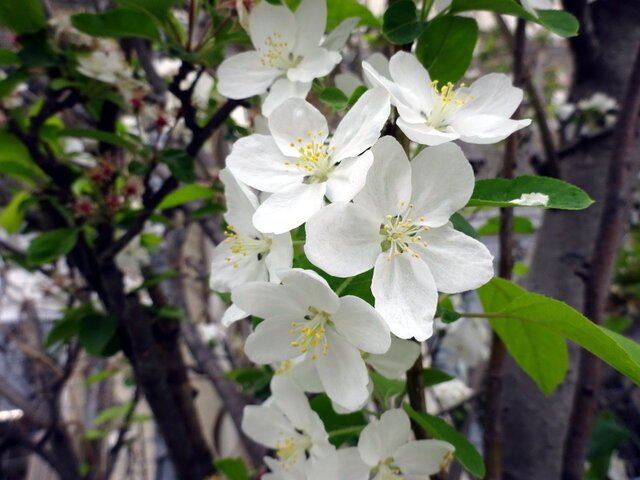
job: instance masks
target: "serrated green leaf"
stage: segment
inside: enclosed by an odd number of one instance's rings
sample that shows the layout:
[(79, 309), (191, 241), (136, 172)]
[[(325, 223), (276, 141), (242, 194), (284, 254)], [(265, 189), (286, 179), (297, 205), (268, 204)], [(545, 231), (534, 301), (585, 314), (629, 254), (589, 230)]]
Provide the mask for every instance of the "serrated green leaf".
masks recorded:
[(478, 36), (478, 27), (476, 21), (472, 18), (449, 15), (437, 17), (428, 23), (426, 27), (418, 39), (416, 46), (416, 57), (424, 65), (432, 79), (438, 81), (440, 87), (450, 82), (454, 83), (461, 79), (470, 65)]
[(424, 25), (419, 19), (415, 3), (411, 0), (398, 0), (390, 5), (384, 13), (382, 29), (384, 34), (391, 43), (400, 45), (413, 42), (421, 33)]
[[(594, 202), (585, 191), (575, 186), (555, 178), (529, 175), (525, 175), (510, 179), (501, 179), (501, 178), (481, 180), (476, 181), (474, 191), (467, 206), (486, 207), (506, 207), (527, 206), (541, 208), (576, 210), (585, 209)], [(527, 196), (532, 194), (542, 194), (548, 197), (546, 205), (536, 204), (526, 205), (528, 199)], [(513, 202), (519, 200), (523, 203)]]
[(239, 458), (223, 458), (214, 461), (214, 464), (219, 471), (223, 474), (227, 480), (249, 480), (249, 472), (243, 460)]
[(12, 234), (16, 233), (20, 228), (23, 222), (25, 213), (23, 207), (25, 201), (31, 197), (26, 191), (20, 191), (14, 195), (10, 202), (7, 204), (0, 214), (0, 225), (7, 233)]
[(417, 412), (405, 403), (404, 409), (410, 417), (424, 429), (428, 434), (434, 438), (448, 442), (455, 447), (454, 455), (467, 470), (477, 477), (483, 478), (485, 474), (485, 467), (482, 457), (471, 443), (453, 427), (440, 418), (421, 412)]
[(27, 249), (27, 259), (30, 264), (35, 265), (39, 265), (52, 262), (71, 251), (77, 242), (77, 233), (74, 229), (62, 228), (46, 232), (33, 239)]
[(168, 149), (158, 153), (158, 160), (161, 162), (166, 164), (175, 178), (185, 183), (192, 183), (196, 180), (195, 165), (195, 159), (184, 150), (176, 149)]
[(19, 34), (32, 33), (44, 28), (46, 25), (46, 19), (41, 0), (23, 0), (19, 2), (5, 0), (0, 3), (0, 24)]
[(160, 37), (157, 28), (153, 19), (140, 11), (129, 9), (119, 8), (106, 11), (98, 14), (84, 13), (75, 14), (71, 18), (71, 22), (73, 26), (82, 32), (95, 37), (121, 38), (130, 37), (140, 37), (149, 39), (159, 41)]
[(194, 200), (214, 197), (216, 193), (213, 189), (199, 185), (189, 185), (176, 190), (165, 197), (158, 207), (160, 210), (174, 207)]

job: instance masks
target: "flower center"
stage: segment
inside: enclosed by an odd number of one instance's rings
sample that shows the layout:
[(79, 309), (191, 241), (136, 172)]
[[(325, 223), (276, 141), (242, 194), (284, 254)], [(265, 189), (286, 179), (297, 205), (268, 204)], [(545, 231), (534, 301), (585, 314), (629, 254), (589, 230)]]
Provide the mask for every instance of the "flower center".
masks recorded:
[[(436, 95), (436, 101), (430, 113), (426, 117), (426, 124), (434, 128), (439, 129), (447, 126), (447, 118), (456, 111), (470, 99), (476, 98), (473, 96), (461, 95), (450, 81), (438, 90), (438, 81), (436, 80), (430, 83)], [(461, 83), (459, 88), (465, 87), (465, 83)]]
[(270, 251), (272, 242), (271, 238), (261, 237), (251, 237), (242, 233), (235, 233), (233, 225), (228, 225), (224, 233), (225, 237), (225, 242), (230, 244), (230, 250), (233, 254), (224, 259), (232, 263), (233, 267), (237, 268), (242, 260), (256, 255), (260, 261)]
[(329, 313), (317, 310), (313, 307), (309, 307), (309, 314), (304, 317), (306, 321), (304, 323), (292, 322), (291, 325), (292, 329), (288, 333), (295, 335), (295, 340), (290, 343), (291, 347), (300, 348), (301, 353), (305, 353), (313, 349), (311, 359), (318, 359), (317, 354), (319, 347), (322, 355), (327, 355), (327, 351), (329, 347), (326, 337), (326, 326), (332, 324)]
[(307, 435), (303, 433), (301, 435), (293, 436), (284, 438), (276, 442), (276, 455), (280, 461), (281, 466), (285, 470), (289, 470), (289, 468), (296, 464), (301, 457), (306, 458), (305, 452), (312, 447), (312, 439)]
[(294, 67), (298, 65), (302, 59), (302, 57), (295, 57), (290, 51), (288, 42), (283, 40), (280, 33), (274, 31), (271, 35), (266, 38), (262, 47), (256, 47), (257, 51), (261, 54), (260, 61), (261, 65), (265, 66), (274, 67), (282, 70), (286, 70)]
[[(426, 248), (427, 244), (418, 233), (429, 229), (429, 227), (414, 224), (414, 219), (399, 215), (385, 215), (386, 222), (381, 225), (380, 233), (384, 238), (381, 244), (382, 251), (388, 251), (388, 256), (386, 260), (390, 261), (394, 255), (398, 255), (405, 252), (409, 253), (416, 258), (421, 256), (410, 248), (412, 244), (419, 243)], [(421, 223), (425, 220), (423, 216), (418, 219)], [(413, 208), (413, 204), (409, 204), (409, 208)], [(403, 201), (400, 206), (405, 206)]]
[(327, 182), (330, 173), (334, 170), (334, 164), (331, 158), (331, 154), (335, 147), (329, 149), (324, 141), (324, 132), (320, 131), (316, 132), (309, 131), (305, 133), (308, 139), (305, 143), (302, 137), (298, 137), (295, 141), (290, 142), (290, 146), (296, 148), (299, 154), (298, 160), (294, 162), (286, 161), (283, 163), (288, 166), (292, 165), (308, 175), (305, 178), (305, 183), (318, 183)]
[(400, 469), (393, 464), (393, 458), (389, 458), (380, 462), (374, 471), (377, 475), (375, 477), (376, 480), (403, 480)]

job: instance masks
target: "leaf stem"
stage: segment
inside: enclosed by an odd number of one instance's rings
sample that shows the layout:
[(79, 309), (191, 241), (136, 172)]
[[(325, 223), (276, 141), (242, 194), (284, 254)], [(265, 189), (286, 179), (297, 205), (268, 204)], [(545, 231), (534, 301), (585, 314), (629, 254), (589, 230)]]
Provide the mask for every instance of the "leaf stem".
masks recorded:
[(349, 285), (353, 280), (354, 277), (350, 277), (346, 279), (345, 279), (341, 285), (335, 290), (336, 295), (340, 296), (340, 295)]
[(343, 435), (354, 433), (359, 433), (366, 427), (363, 425), (359, 426), (356, 426), (348, 427), (336, 430), (329, 432), (328, 433), (329, 438), (334, 438), (338, 436)]

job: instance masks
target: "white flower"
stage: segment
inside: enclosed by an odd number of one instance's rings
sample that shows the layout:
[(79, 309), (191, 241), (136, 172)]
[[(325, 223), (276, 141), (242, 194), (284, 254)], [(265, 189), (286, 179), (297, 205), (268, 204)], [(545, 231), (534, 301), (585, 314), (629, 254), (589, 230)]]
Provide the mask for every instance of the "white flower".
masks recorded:
[[(212, 289), (221, 292), (230, 292), (233, 288), (251, 281), (269, 281), (279, 282), (276, 270), (290, 267), (293, 259), (293, 249), (290, 234), (275, 235), (264, 234), (256, 230), (252, 223), (252, 217), (258, 205), (258, 200), (255, 194), (237, 181), (228, 169), (220, 171), (220, 178), (224, 184), (227, 204), (227, 211), (224, 216), (227, 223), (226, 239), (215, 248), (212, 257), (210, 284)], [(231, 321), (248, 316), (245, 313), (236, 309), (225, 314), (224, 323), (228, 325)]]
[(284, 361), (302, 356), (309, 356), (313, 361), (325, 392), (335, 403), (348, 410), (354, 410), (360, 407), (370, 394), (367, 388), (369, 377), (360, 350), (370, 353), (384, 353), (390, 346), (389, 330), (384, 321), (374, 309), (362, 299), (354, 296), (338, 297), (330, 288), (326, 281), (313, 271), (291, 269), (280, 273), (282, 285), (262, 282), (251, 282), (233, 290), (232, 299), (241, 309), (265, 319), (247, 339), (244, 350), (253, 363), (264, 364)]
[(394, 409), (383, 413), (379, 420), (375, 420), (365, 427), (360, 436), (358, 447), (362, 460), (376, 472), (375, 480), (428, 480), (430, 476), (443, 470), (451, 460), (454, 448), (451, 444), (438, 440), (426, 440), (410, 441), (411, 433), (409, 418), (403, 410)]
[(592, 109), (604, 115), (618, 108), (618, 102), (612, 97), (602, 92), (597, 92), (587, 99), (583, 99), (578, 102), (578, 107), (582, 110), (587, 110)]
[(456, 293), (476, 288), (487, 282), (493, 275), (492, 256), (483, 244), (455, 230), (449, 222), (450, 215), (467, 204), (474, 187), (473, 171), (458, 146), (451, 143), (425, 149), (410, 163), (399, 143), (391, 137), (382, 137), (373, 148), (374, 162), (369, 172), (365, 186), (352, 203), (334, 203), (322, 209), (307, 222), (305, 253), (311, 262), (333, 276), (350, 277), (374, 268), (372, 286), (376, 309), (382, 314), (394, 334), (401, 338), (424, 340), (432, 334), (434, 316), (437, 304), (437, 292)]
[(362, 461), (359, 451), (356, 447), (351, 447), (338, 450), (329, 454), (320, 461), (317, 462), (309, 468), (307, 480), (369, 480), (370, 467)]
[(523, 193), (519, 198), (510, 200), (507, 202), (524, 206), (547, 206), (549, 199), (548, 195), (536, 192), (531, 193)]
[(244, 410), (242, 422), (242, 430), (255, 441), (275, 450), (279, 465), (284, 470), (304, 470), (307, 457), (312, 462), (329, 454), (335, 449), (329, 442), (327, 434), (320, 418), (310, 407), (307, 399), (303, 392), (289, 378), (280, 375), (273, 378), (271, 384), (272, 397), (266, 406), (247, 406)]
[(394, 335), (392, 335), (391, 345), (388, 351), (383, 354), (368, 354), (364, 356), (366, 363), (373, 367), (377, 372), (386, 377), (393, 379), (401, 377), (414, 363), (420, 353), (420, 345), (413, 341), (403, 340), (398, 338)]
[(343, 118), (330, 141), (327, 122), (323, 115), (313, 106), (301, 99), (290, 98), (274, 111), (268, 120), (271, 136), (254, 134), (237, 141), (227, 160), (227, 165), (237, 178), (248, 185), (264, 192), (274, 192), (258, 208), (253, 218), (254, 226), (262, 232), (284, 233), (302, 224), (318, 210), (323, 207), (325, 194), (331, 201), (350, 201), (364, 185), (367, 173), (372, 161), (372, 155), (368, 150), (379, 137), (380, 131), (388, 117), (390, 108), (388, 96), (383, 89), (374, 89), (365, 93)]
[(387, 89), (391, 96), (391, 102), (397, 107), (399, 115), (397, 123), (401, 130), (412, 140), (418, 143), (429, 145), (436, 145), (458, 139), (471, 143), (488, 144), (502, 140), (515, 131), (530, 124), (530, 120), (513, 120), (509, 119), (522, 100), (522, 90), (514, 87), (508, 77), (503, 74), (491, 74), (483, 76), (468, 87), (461, 86), (456, 90), (453, 85), (438, 85), (437, 80), (433, 81), (426, 70), (412, 54), (401, 51), (390, 58), (389, 68), (392, 81), (380, 74), (368, 62), (363, 62), (363, 68), (370, 80)]
[(452, 366), (462, 366), (468, 368), (477, 366), (481, 362), (486, 361), (489, 357), (491, 331), (487, 324), (486, 320), (478, 318), (462, 318), (453, 323), (446, 325), (446, 333), (442, 341), (441, 347), (446, 353), (446, 362)]
[(313, 79), (327, 75), (341, 59), (340, 54), (320, 46), (326, 23), (326, 4), (324, 0), (303, 0), (294, 13), (284, 6), (275, 6), (263, 1), (252, 10), (249, 16), (249, 34), (256, 50), (238, 54), (222, 62), (218, 69), (218, 91), (226, 97), (236, 99), (247, 98), (271, 90), (263, 107), (263, 114), (268, 116), (277, 105), (293, 95), (304, 98), (309, 90)]
[(123, 80), (131, 77), (132, 73), (123, 56), (119, 50), (114, 49), (112, 50), (97, 50), (85, 55), (78, 55), (78, 66), (77, 70), (85, 76), (96, 79), (109, 84), (116, 84)]
[(431, 392), (426, 393), (432, 393), (437, 401), (428, 401), (427, 404), (429, 413), (436, 415), (440, 412), (449, 410), (470, 398), (473, 394), (473, 390), (466, 385), (462, 380), (455, 378), (448, 381), (437, 384), (430, 388)]

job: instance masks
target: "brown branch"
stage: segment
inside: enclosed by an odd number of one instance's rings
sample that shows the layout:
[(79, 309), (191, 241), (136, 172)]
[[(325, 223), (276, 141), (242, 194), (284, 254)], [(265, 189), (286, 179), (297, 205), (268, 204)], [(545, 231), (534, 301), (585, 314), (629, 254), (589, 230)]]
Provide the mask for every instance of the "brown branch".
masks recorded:
[[(614, 146), (609, 167), (605, 196), (598, 234), (594, 247), (591, 265), (584, 292), (585, 315), (596, 324), (601, 324), (605, 317), (610, 280), (622, 235), (627, 226), (633, 188), (639, 167), (640, 160), (636, 152), (638, 118), (640, 111), (640, 51), (639, 47), (634, 63), (616, 127)], [(583, 478), (587, 446), (593, 418), (597, 405), (597, 398), (600, 385), (601, 361), (583, 349), (580, 354), (579, 373), (573, 401), (571, 420), (565, 443), (562, 477), (565, 480), (578, 480)]]
[[(492, 337), (492, 347), (489, 361), (486, 397), (486, 403), (484, 439), (485, 461), (487, 470), (486, 479), (491, 480), (502, 480), (502, 406), (501, 397), (504, 365), (507, 355), (506, 347), (494, 330)], [(514, 241), (513, 228), (513, 209), (502, 207), (499, 237), (499, 276), (508, 279), (512, 278)], [(518, 18), (513, 44), (513, 58), (514, 84), (522, 85), (525, 75), (526, 21)], [(504, 152), (502, 174), (502, 178), (513, 178), (517, 155), (518, 134), (514, 133), (507, 139)], [(515, 111), (516, 116), (519, 109)]]

